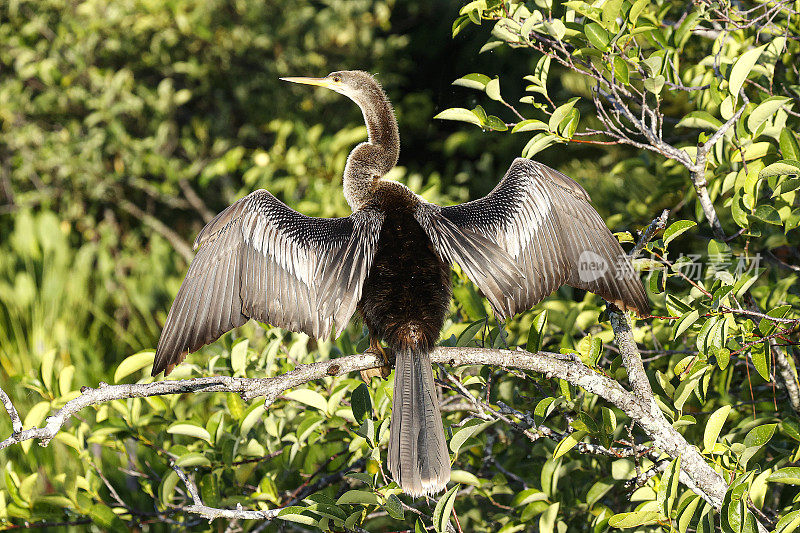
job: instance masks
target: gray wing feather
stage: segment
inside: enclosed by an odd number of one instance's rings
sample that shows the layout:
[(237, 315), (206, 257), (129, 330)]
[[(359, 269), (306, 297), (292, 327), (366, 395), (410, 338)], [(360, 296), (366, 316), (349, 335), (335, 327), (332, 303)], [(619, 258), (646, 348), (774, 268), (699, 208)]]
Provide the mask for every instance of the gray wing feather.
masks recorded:
[[(649, 313), (649, 303), (643, 287), (619, 244), (591, 205), (589, 196), (580, 185), (568, 177), (540, 163), (518, 158), (513, 163), (504, 177), (490, 194), (478, 200), (438, 210), (435, 217), (448, 221), (427, 224), (437, 234), (430, 237), (443, 257), (460, 264), (467, 274), (487, 296), (496, 313), (506, 318), (532, 307), (565, 283), (597, 294), (624, 309), (636, 310), (640, 315)], [(463, 250), (470, 246), (462, 241), (473, 239), (476, 234), (493, 244), (485, 251), (493, 263), (480, 272), (474, 272), (475, 268), (463, 266), (472, 259), (464, 256)], [(522, 275), (523, 282), (515, 285), (496, 275), (497, 265), (508, 272), (507, 258)], [(450, 230), (441, 231), (449, 225), (460, 231), (459, 235)]]
[(226, 332), (243, 324), (250, 318), (320, 338), (327, 337), (335, 326), (337, 337), (350, 321), (360, 297), (364, 279), (371, 265), (383, 218), (382, 214), (366, 208), (344, 218), (330, 219), (307, 217), (291, 209), (264, 190), (258, 190), (230, 206), (216, 217), (198, 234), (195, 244), (199, 249), (168, 315), (156, 352), (153, 376), (165, 369), (167, 374), (189, 353), (217, 339)]

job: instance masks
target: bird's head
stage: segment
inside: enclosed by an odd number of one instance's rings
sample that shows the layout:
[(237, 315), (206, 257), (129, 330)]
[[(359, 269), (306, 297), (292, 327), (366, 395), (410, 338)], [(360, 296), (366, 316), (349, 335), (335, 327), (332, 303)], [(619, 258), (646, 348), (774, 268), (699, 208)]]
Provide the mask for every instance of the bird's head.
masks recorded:
[(367, 72), (355, 70), (348, 71), (339, 71), (333, 72), (322, 78), (298, 77), (284, 77), (279, 79), (285, 81), (323, 87), (329, 89), (346, 96), (355, 102), (360, 105), (370, 98), (374, 96), (376, 90), (381, 93), (380, 84)]

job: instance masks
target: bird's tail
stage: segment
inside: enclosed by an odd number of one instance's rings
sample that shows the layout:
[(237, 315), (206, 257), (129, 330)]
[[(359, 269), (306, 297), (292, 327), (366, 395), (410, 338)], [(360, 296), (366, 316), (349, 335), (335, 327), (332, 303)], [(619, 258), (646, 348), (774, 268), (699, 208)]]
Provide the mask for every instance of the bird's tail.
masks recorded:
[(436, 396), (429, 352), (424, 349), (406, 347), (396, 351), (396, 368), (388, 454), (388, 466), (393, 478), (404, 492), (413, 497), (435, 494), (443, 490), (450, 479), (450, 464), (441, 417)]

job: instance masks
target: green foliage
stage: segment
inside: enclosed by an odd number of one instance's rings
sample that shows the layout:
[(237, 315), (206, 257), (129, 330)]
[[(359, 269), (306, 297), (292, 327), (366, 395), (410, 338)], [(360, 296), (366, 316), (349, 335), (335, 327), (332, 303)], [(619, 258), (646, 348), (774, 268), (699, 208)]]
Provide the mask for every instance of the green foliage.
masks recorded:
[[(444, 423), (454, 464), (451, 489), (430, 502), (410, 500), (383, 474), (392, 382), (332, 377), (289, 391), (269, 406), (221, 393), (129, 399), (81, 411), (45, 449), (28, 441), (1, 451), (0, 525), (91, 520), (97, 529), (209, 529), (207, 521), (170, 507), (191, 504), (171, 461), (190, 474), (210, 507), (264, 509), (287, 506), (266, 530), (390, 530), (537, 531), (754, 531), (756, 516), (786, 533), (800, 526), (800, 421), (780, 383), (784, 371), (797, 380), (794, 360), (800, 305), (797, 292), (800, 161), (797, 77), (798, 23), (787, 5), (746, 3), (741, 5), (613, 0), (604, 3), (478, 0), (463, 5), (380, 2), (139, 2), (6, 2), (0, 12), (0, 191), (0, 387), (11, 394), (28, 429), (97, 381), (147, 384), (159, 328), (187, 266), (175, 250), (176, 238), (189, 243), (207, 215), (261, 186), (308, 215), (339, 216), (348, 212), (339, 188), (346, 155), (366, 135), (357, 109), (336, 96), (280, 84), (282, 75), (321, 75), (341, 67), (376, 71), (396, 105), (404, 142), (401, 166), (391, 174), (434, 202), (451, 203), (486, 194), (516, 154), (538, 158), (579, 180), (623, 243), (666, 208), (673, 219), (639, 256), (655, 314), (635, 330), (658, 404), (673, 425), (731, 485), (719, 512), (678, 481), (683, 458), (667, 458), (619, 409), (566, 382), (528, 373), (473, 367), (453, 369), (453, 376), (473, 396), (514, 421), (478, 419), (458, 407), (456, 392), (445, 391)], [(452, 316), (444, 326), (444, 345), (518, 347), (576, 355), (586, 365), (627, 385), (621, 358), (607, 346), (614, 339), (598, 298), (565, 286), (534, 311), (495, 325), (485, 301), (456, 268)], [(301, 364), (357, 352), (368, 342), (357, 323), (335, 341), (320, 341), (251, 323), (190, 357), (173, 372), (176, 378), (222, 375), (270, 378)], [(626, 145), (602, 119), (639, 131), (603, 94), (628, 104), (654, 137), (638, 132)], [(699, 191), (706, 190), (727, 238), (710, 229)], [(775, 343), (789, 354), (786, 368), (779, 368)], [(614, 450), (620, 456), (588, 453), (589, 445)], [(6, 417), (0, 416), (0, 439), (12, 432)], [(704, 168), (689, 170), (706, 147)], [(643, 453), (628, 454), (631, 435)], [(432, 93), (453, 79), (453, 92)], [(653, 146), (660, 139), (677, 152)]]

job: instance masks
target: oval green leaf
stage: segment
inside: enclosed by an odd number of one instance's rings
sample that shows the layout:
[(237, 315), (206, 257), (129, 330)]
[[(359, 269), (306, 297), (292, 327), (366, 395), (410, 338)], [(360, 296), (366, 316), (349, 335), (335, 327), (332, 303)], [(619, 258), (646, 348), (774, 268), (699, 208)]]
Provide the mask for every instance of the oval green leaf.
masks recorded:
[(434, 119), (458, 121), (470, 123), (479, 126), (483, 125), (477, 115), (470, 110), (462, 108), (449, 108), (439, 113), (433, 117)]
[(715, 411), (709, 418), (705, 428), (703, 441), (704, 445), (704, 452), (708, 453), (713, 449), (721, 430), (731, 410), (731, 405), (724, 405)]
[(154, 352), (151, 350), (136, 353), (124, 359), (115, 371), (114, 378), (114, 382), (118, 383), (126, 377), (148, 366), (153, 364), (154, 356)]

